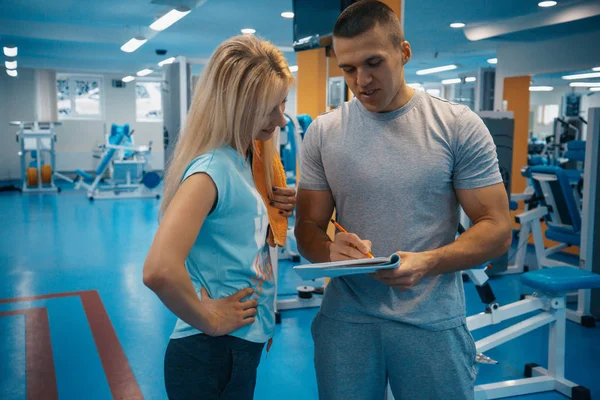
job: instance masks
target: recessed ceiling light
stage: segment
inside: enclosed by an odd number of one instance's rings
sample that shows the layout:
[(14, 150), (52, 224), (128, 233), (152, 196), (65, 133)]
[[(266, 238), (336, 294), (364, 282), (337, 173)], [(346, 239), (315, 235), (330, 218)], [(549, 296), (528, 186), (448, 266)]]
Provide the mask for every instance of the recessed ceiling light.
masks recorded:
[(292, 12), (282, 12), (281, 15), (281, 17), (288, 19), (290, 19), (294, 18), (294, 13)]
[(18, 48), (15, 46), (5, 46), (4, 48), (3, 46), (4, 55), (8, 57), (16, 57), (18, 53)]
[(465, 80), (465, 82), (474, 82), (476, 81), (476, 77), (466, 77)]
[(142, 77), (150, 74), (154, 71), (151, 69), (144, 69), (142, 70), (137, 72), (137, 76), (138, 76)]
[(497, 58), (489, 58), (491, 59), (487, 59), (487, 61), (489, 64), (493, 64), (493, 65), (497, 64), (498, 60)]
[(245, 29), (241, 29), (241, 33), (247, 35), (251, 35), (257, 32), (255, 31), (257, 30), (250, 28), (243, 28)]
[(141, 36), (139, 36), (131, 39), (121, 47), (121, 50), (125, 52), (129, 53), (133, 52), (143, 45), (143, 44), (147, 42), (147, 39)]
[(6, 72), (9, 76), (13, 77), (17, 77), (18, 73), (17, 70), (8, 70), (7, 68)]
[(122, 81), (128, 83), (126, 82), (130, 82), (136, 79), (134, 76), (127, 76), (123, 78)]
[(556, 1), (543, 1), (537, 4), (539, 5), (537, 6), (545, 8), (550, 7), (552, 7), (558, 4), (557, 3)]
[(571, 75), (563, 76), (562, 79), (569, 80), (573, 80), (591, 78), (596, 78), (600, 77), (600, 72), (594, 72), (592, 73), (588, 73)]
[(177, 9), (173, 9), (150, 25), (150, 28), (155, 31), (163, 31), (176, 22), (191, 12), (190, 8), (184, 7), (178, 7)]
[(600, 67), (596, 67), (591, 70), (595, 71), (600, 71)]
[(169, 58), (164, 60), (158, 63), (158, 66), (161, 67), (164, 65), (169, 64), (170, 64), (174, 63), (175, 59), (175, 57), (171, 57)]
[(529, 89), (529, 91), (534, 92), (544, 92), (553, 91), (554, 88), (551, 86), (530, 86)]
[(600, 87), (600, 82), (572, 82), (574, 83), (570, 83), (570, 87)]
[(591, 91), (595, 92), (600, 91), (600, 87), (593, 87), (589, 89), (591, 90), (589, 91)]
[(298, 71), (298, 67), (297, 65), (295, 66), (290, 66), (289, 69), (291, 72), (296, 72)]
[(12, 70), (17, 69), (17, 61), (15, 60), (13, 61), (5, 61), (5, 65), (6, 69)]
[(455, 65), (447, 65), (445, 66), (437, 67), (433, 68), (420, 70), (415, 73), (418, 75), (425, 75), (430, 74), (447, 71), (453, 70), (457, 68), (457, 66)]
[(456, 23), (451, 23), (450, 26), (452, 28), (456, 28), (456, 29), (465, 27), (465, 24), (460, 22), (454, 22)]
[(452, 78), (454, 79), (450, 79), (442, 80), (442, 84), (446, 85), (455, 84), (461, 83), (461, 79), (459, 78)]

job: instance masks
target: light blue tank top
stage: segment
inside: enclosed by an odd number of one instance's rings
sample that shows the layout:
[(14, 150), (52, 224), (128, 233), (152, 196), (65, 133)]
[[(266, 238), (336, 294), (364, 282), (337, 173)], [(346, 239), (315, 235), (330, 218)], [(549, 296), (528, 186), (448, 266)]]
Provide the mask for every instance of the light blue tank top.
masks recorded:
[[(255, 322), (229, 334), (253, 342), (264, 343), (273, 336), (275, 322), (274, 317), (274, 296), (275, 292), (273, 272), (266, 238), (268, 223), (268, 216), (265, 204), (255, 186), (250, 163), (231, 147), (226, 146), (202, 155), (191, 162), (183, 176), (182, 182), (194, 173), (207, 173), (215, 183), (218, 194), (217, 204), (205, 220), (185, 263), (188, 272), (199, 297), (201, 288), (205, 287), (212, 299), (224, 298), (250, 286), (256, 291), (252, 296), (258, 301), (257, 316)], [(174, 339), (202, 333), (179, 318), (171, 337)]]

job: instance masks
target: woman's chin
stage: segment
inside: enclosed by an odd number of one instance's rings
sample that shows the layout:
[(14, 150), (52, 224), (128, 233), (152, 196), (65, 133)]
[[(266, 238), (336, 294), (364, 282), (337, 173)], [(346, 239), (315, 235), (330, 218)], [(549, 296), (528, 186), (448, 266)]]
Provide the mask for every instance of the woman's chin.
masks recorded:
[(257, 140), (263, 141), (267, 141), (273, 138), (273, 135), (274, 131), (269, 132), (267, 131), (260, 131), (260, 132), (257, 136)]

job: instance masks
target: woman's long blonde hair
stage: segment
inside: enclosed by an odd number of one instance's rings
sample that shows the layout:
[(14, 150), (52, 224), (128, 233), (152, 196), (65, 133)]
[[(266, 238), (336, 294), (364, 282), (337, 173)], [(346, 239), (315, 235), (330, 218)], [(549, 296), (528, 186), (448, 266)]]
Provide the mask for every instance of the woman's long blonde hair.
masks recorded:
[[(185, 170), (193, 159), (212, 150), (229, 144), (245, 157), (244, 150), (253, 145), (256, 136), (264, 126), (267, 116), (282, 103), (294, 80), (287, 63), (281, 52), (272, 44), (252, 36), (238, 36), (229, 39), (219, 45), (199, 78), (184, 129), (180, 134), (172, 157), (169, 161), (165, 179), (165, 189), (160, 211), (160, 215), (164, 214), (179, 187)], [(264, 143), (264, 160), (267, 188), (271, 188), (271, 172), (273, 155), (276, 150), (274, 141), (270, 140)]]

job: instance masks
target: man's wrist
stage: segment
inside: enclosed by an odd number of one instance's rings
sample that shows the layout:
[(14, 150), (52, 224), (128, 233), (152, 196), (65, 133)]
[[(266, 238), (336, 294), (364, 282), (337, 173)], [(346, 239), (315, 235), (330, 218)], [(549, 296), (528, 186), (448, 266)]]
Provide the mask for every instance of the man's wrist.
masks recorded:
[(327, 258), (328, 262), (331, 262), (331, 253), (330, 248), (333, 243), (329, 238), (325, 243), (326, 253)]
[(425, 260), (424, 264), (426, 269), (426, 276), (434, 276), (439, 274), (439, 267), (441, 263), (442, 255), (441, 249), (436, 249), (438, 250), (427, 251), (423, 253)]

